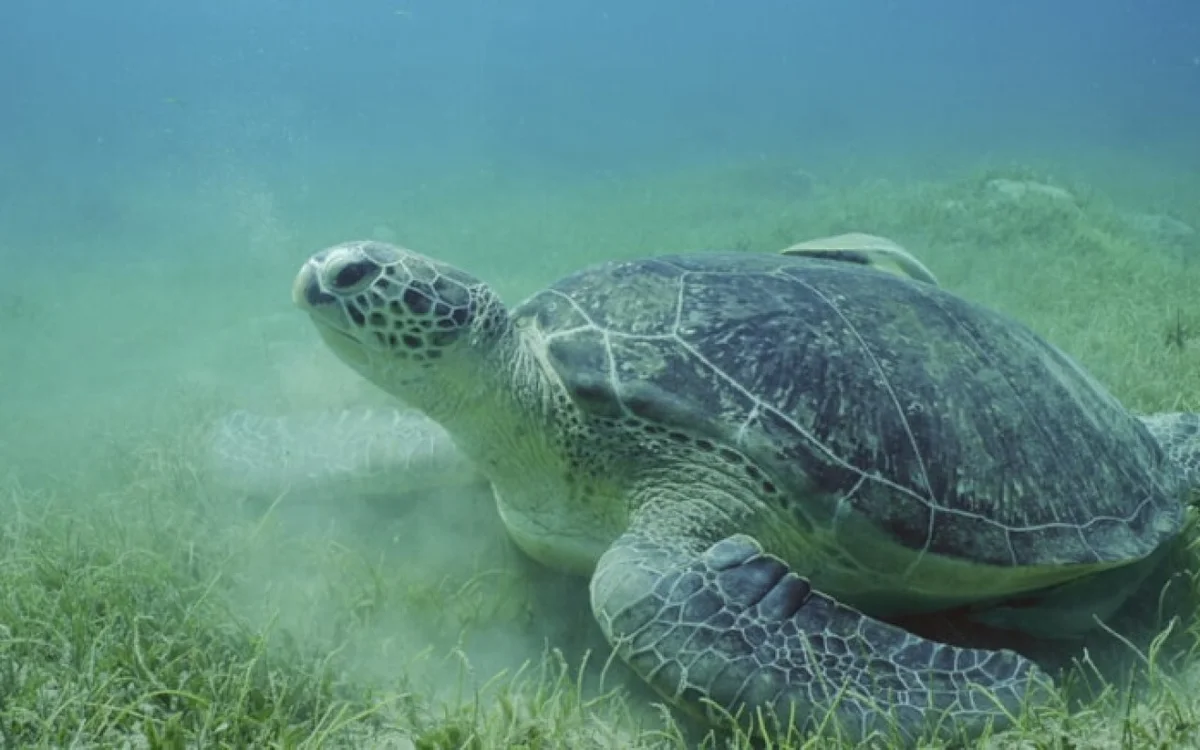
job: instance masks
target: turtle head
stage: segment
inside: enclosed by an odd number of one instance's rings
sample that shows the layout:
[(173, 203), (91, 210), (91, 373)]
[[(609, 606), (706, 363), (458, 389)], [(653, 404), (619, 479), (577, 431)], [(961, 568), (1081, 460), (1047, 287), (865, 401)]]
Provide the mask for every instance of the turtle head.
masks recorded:
[(454, 397), (454, 384), (484, 366), (509, 325), (506, 307), (487, 284), (453, 267), (400, 247), (375, 241), (357, 241), (336, 245), (313, 255), (300, 270), (293, 285), (293, 300), (310, 316), (323, 339), (341, 359), (378, 386), (424, 410), (436, 411), (436, 404), (429, 402)]

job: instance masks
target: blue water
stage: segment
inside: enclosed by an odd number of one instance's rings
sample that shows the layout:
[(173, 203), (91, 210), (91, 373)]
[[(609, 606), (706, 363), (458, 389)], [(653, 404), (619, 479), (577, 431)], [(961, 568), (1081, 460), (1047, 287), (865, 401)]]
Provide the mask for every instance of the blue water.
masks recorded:
[(913, 152), (1040, 154), (1055, 150), (1127, 149), (1167, 163), (1200, 167), (1200, 6), (1190, 0), (1022, 0), (990, 3), (930, 0), (920, 2), (759, 0), (743, 3), (690, 0), (579, 2), (512, 0), (363, 0), (350, 4), (304, 0), (218, 0), (202, 2), (6, 0), (0, 10), (0, 150), (2, 195), (56, 193), (64, 182), (99, 183), (169, 169), (185, 175), (221, 152), (285, 178), (301, 170), (333, 162), (346, 170), (369, 165), (448, 170), (489, 162), (532, 171), (625, 170), (781, 151), (871, 155)]
[[(738, 243), (768, 221), (737, 208), (726, 218), (711, 209), (738, 197), (647, 194), (636, 218), (602, 219), (575, 234), (566, 207), (542, 202), (592, 180), (617, 180), (608, 196), (633, 196), (643, 180), (709, 165), (780, 165), (778, 175), (754, 178), (790, 191), (792, 175), (804, 170), (825, 184), (882, 177), (907, 179), (967, 172), (992, 164), (1034, 164), (1044, 173), (1106, 175), (1109, 195), (1136, 181), (1131, 210), (1172, 210), (1193, 226), (1200, 222), (1200, 6), (1192, 0), (825, 1), (608, 0), (604, 2), (444, 0), (209, 0), (189, 3), (158, 0), (3, 0), (0, 4), (0, 261), (45, 259), (42, 276), (57, 274), (64, 264), (131, 274), (113, 259), (170, 274), (206, 258), (222, 264), (254, 252), (270, 266), (242, 272), (261, 286), (242, 290), (246, 299), (265, 300), (258, 312), (283, 314), (289, 278), (303, 258), (322, 244), (374, 232), (430, 250), (472, 244), (481, 257), (492, 237), (509, 237), (503, 251), (537, 275), (510, 288), (523, 291), (586, 258), (640, 251), (639, 237), (677, 237), (644, 248), (667, 251)], [(547, 270), (540, 261), (561, 241), (587, 250)], [(0, 296), (33, 297), (20, 278), (0, 277)], [(804, 227), (784, 225), (773, 242), (794, 242)], [(646, 231), (601, 237), (601, 228), (634, 228), (647, 221)], [(588, 204), (606, 197), (586, 196), (577, 215), (603, 215)], [(205, 287), (190, 308), (207, 311)]]

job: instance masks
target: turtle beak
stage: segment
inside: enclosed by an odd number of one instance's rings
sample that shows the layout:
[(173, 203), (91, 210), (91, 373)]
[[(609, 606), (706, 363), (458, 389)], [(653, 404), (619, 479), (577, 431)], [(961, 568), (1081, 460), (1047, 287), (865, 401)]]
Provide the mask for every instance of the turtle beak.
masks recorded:
[(319, 276), (313, 260), (308, 260), (301, 269), (294, 281), (292, 291), (292, 297), (294, 304), (310, 313), (314, 313), (337, 303), (336, 298), (323, 290), (319, 281)]
[(325, 291), (321, 284), (318, 259), (314, 258), (308, 261), (301, 269), (294, 281), (292, 291), (292, 298), (295, 305), (308, 314), (322, 335), (330, 340), (340, 337), (358, 343), (358, 338), (351, 333), (352, 328), (349, 324), (345, 309), (338, 298)]

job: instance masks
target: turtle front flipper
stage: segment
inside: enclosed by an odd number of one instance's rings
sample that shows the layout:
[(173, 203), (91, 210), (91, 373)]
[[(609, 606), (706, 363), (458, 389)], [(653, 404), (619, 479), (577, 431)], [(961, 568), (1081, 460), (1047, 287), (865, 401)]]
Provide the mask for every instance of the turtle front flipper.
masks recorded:
[(977, 736), (990, 725), (997, 730), (1011, 724), (1029, 694), (1048, 685), (1042, 672), (1031, 662), (1012, 652), (964, 649), (925, 639), (867, 616), (811, 588), (809, 583), (745, 535), (734, 535), (704, 549), (688, 538), (664, 537), (662, 528), (640, 529), (635, 525), (602, 556), (591, 583), (592, 608), (615, 652), (658, 691), (681, 708), (718, 726), (735, 717), (741, 724), (778, 730), (823, 731), (857, 743), (875, 733), (907, 745), (924, 736)]

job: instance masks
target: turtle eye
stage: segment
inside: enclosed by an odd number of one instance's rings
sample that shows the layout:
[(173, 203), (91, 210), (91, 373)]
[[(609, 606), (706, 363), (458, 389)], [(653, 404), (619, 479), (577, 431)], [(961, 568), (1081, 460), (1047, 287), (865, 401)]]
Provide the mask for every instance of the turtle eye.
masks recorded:
[(342, 266), (332, 275), (331, 286), (338, 292), (354, 292), (359, 290), (376, 279), (381, 271), (380, 267), (373, 261), (366, 259), (357, 259)]

